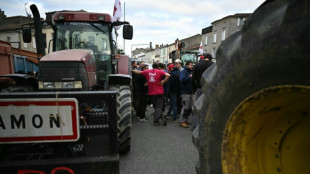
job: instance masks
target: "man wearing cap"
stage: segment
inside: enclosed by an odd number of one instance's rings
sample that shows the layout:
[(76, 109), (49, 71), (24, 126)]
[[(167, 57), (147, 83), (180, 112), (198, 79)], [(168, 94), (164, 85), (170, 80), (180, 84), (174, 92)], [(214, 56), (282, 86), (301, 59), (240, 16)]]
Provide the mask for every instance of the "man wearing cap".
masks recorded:
[(176, 59), (175, 62), (176, 63), (180, 65), (179, 67), (178, 65), (178, 68), (181, 72), (183, 70), (182, 65), (182, 61), (180, 59)]
[(181, 105), (180, 87), (180, 73), (181, 63), (180, 59), (177, 59), (174, 63), (174, 67), (172, 71), (170, 73), (169, 85), (170, 99), (170, 106), (168, 111), (166, 115), (169, 116), (171, 116), (171, 111), (173, 115), (172, 120), (173, 121), (177, 121), (177, 117), (178, 111), (182, 110), (181, 109)]

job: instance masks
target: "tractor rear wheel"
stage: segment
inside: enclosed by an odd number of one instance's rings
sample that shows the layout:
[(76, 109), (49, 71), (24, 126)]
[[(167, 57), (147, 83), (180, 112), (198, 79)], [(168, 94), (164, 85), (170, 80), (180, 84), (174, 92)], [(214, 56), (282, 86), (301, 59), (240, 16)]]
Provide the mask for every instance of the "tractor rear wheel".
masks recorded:
[(199, 162), (197, 166), (197, 173), (202, 174), (206, 173), (241, 174), (250, 173), (254, 174), (291, 173), (310, 173), (310, 167), (308, 163), (310, 159), (310, 77), (310, 50), (310, 19), (310, 13), (304, 13), (309, 7), (308, 1), (267, 1), (248, 18), (242, 30), (225, 40), (217, 51), (217, 62), (210, 67), (204, 72), (202, 81), (203, 87), (203, 93), (195, 103), (195, 110), (199, 119), (198, 136), (194, 137), (194, 142), (199, 151)]
[(118, 137), (119, 153), (125, 153), (129, 151), (130, 151), (131, 143), (131, 129), (132, 125), (131, 98), (131, 91), (129, 86), (125, 85), (111, 85), (108, 90), (116, 91), (117, 93), (117, 111), (118, 133)]

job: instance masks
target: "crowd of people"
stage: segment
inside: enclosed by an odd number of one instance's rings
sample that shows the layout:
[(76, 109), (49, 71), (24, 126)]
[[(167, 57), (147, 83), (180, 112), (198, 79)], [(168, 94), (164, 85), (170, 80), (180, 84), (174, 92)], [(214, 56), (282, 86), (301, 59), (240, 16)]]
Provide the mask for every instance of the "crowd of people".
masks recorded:
[[(155, 126), (161, 125), (160, 121), (165, 126), (167, 125), (167, 121), (177, 122), (181, 127), (188, 128), (191, 124), (194, 129), (197, 125), (197, 120), (192, 110), (194, 98), (194, 93), (196, 99), (202, 94), (201, 85), (201, 79), (204, 72), (207, 68), (213, 64), (211, 54), (204, 54), (200, 57), (200, 61), (194, 66), (193, 61), (183, 62), (179, 59), (177, 59), (172, 63), (166, 66), (164, 63), (154, 62), (151, 70), (143, 61), (138, 63), (134, 61), (132, 63), (132, 78), (133, 92), (132, 90), (133, 98), (133, 107), (139, 120), (143, 122), (148, 120), (145, 116), (147, 105), (150, 104), (154, 107), (153, 124)], [(189, 121), (190, 115), (193, 115), (193, 119)], [(165, 111), (166, 106), (169, 106), (167, 111)]]

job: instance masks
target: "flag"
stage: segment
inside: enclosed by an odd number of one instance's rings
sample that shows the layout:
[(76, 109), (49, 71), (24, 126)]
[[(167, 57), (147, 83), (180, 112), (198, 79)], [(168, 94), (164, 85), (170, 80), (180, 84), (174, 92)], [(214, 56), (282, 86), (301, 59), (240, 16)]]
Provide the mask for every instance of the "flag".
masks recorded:
[[(122, 17), (122, 13), (121, 4), (120, 0), (115, 0), (114, 8), (113, 13), (113, 17), (112, 22), (116, 21), (120, 21)], [(116, 31), (117, 30), (120, 29), (121, 26), (115, 26)]]
[(201, 55), (203, 54), (203, 50), (202, 41), (201, 42), (198, 53)]

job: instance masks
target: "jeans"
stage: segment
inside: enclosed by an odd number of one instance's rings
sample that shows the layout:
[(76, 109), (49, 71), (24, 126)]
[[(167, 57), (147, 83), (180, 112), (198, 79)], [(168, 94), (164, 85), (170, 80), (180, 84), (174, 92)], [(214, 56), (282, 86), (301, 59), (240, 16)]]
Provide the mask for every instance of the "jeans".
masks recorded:
[(193, 99), (193, 95), (191, 94), (183, 94), (181, 95), (182, 101), (182, 108), (179, 120), (179, 122), (185, 122), (187, 121), (189, 116), (190, 116), (192, 109)]
[(162, 109), (164, 101), (164, 95), (151, 95), (151, 98), (153, 106), (155, 111), (154, 112), (154, 123), (160, 122), (159, 121), (159, 120), (162, 116)]
[(167, 113), (167, 115), (171, 115), (171, 112), (173, 112), (173, 119), (175, 120), (177, 117), (177, 100), (178, 94), (172, 92), (171, 94), (170, 92), (170, 105), (169, 109)]
[(137, 108), (137, 116), (141, 117), (139, 118), (141, 119), (145, 118), (145, 114), (147, 105), (147, 93), (143, 92), (139, 92), (141, 93), (138, 93), (138, 100), (136, 101), (140, 101), (137, 103), (139, 104)]

